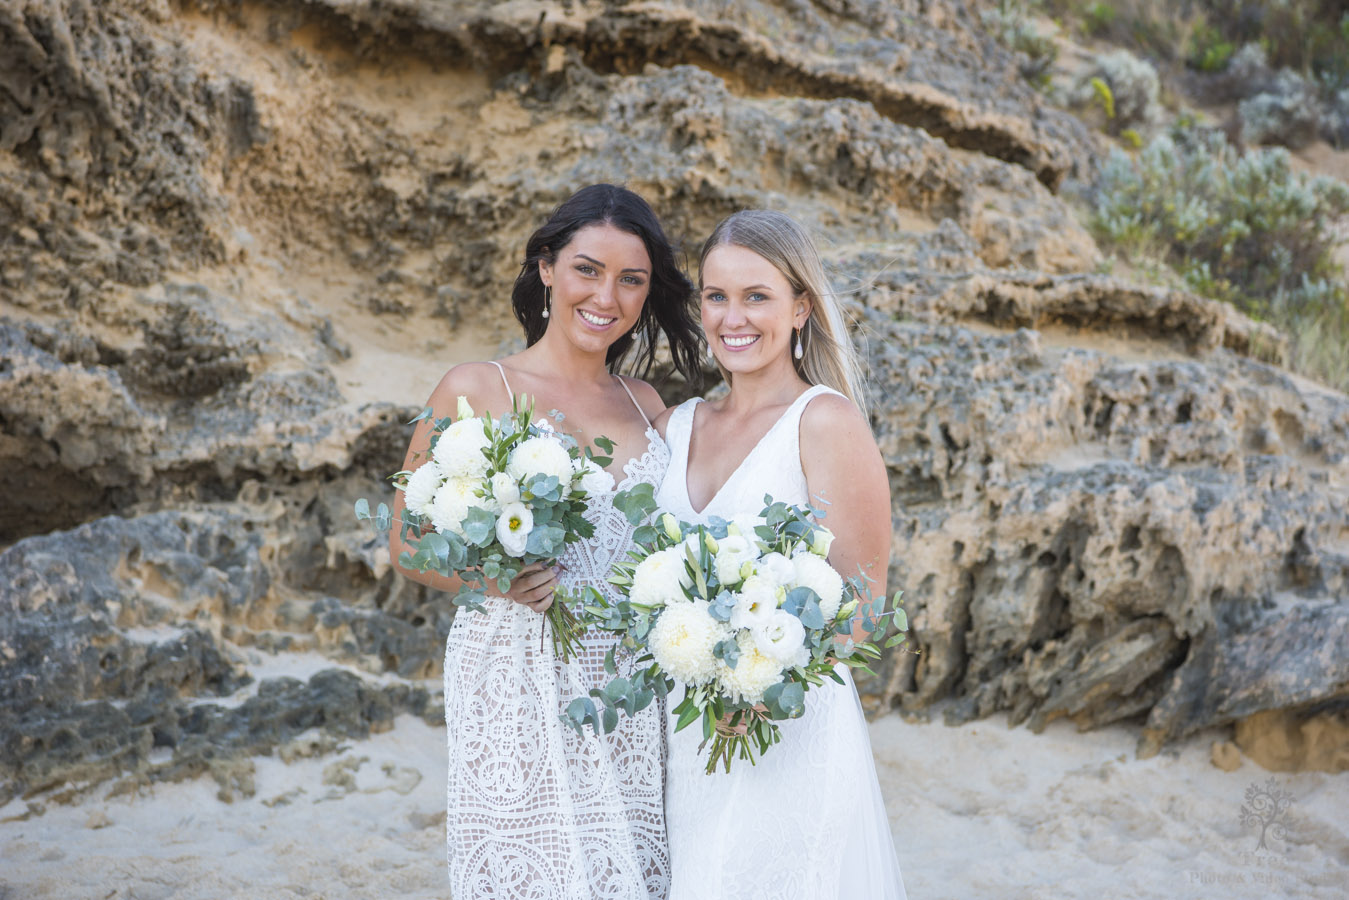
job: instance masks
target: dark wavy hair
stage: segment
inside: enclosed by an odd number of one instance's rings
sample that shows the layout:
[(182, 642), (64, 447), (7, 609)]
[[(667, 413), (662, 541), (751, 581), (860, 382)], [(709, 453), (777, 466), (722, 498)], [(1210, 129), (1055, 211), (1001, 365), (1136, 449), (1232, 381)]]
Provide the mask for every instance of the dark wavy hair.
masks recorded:
[(511, 298), (515, 316), (524, 328), (528, 347), (542, 338), (548, 322), (543, 316), (544, 286), (538, 271), (540, 260), (553, 264), (559, 251), (568, 244), (579, 229), (592, 224), (606, 224), (641, 238), (653, 266), (647, 298), (636, 325), (607, 349), (606, 362), (611, 373), (617, 370), (635, 346), (632, 374), (646, 379), (654, 363), (659, 332), (663, 331), (669, 343), (674, 367), (690, 385), (701, 381), (701, 333), (693, 312), (694, 287), (677, 259), (680, 255), (665, 235), (657, 217), (645, 200), (628, 188), (607, 184), (593, 184), (581, 189), (556, 208), (546, 223), (528, 239), (521, 271), (514, 284)]

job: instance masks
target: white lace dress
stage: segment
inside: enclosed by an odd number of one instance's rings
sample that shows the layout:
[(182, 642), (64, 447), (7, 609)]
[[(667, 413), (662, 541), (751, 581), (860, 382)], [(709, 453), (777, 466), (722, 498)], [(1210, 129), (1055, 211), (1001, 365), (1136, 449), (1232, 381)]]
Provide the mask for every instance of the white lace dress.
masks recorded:
[[(698, 752), (703, 735), (696, 724), (676, 733), (670, 717), (666, 789), (666, 818), (672, 869), (670, 900), (903, 900), (905, 893), (871, 753), (865, 719), (847, 668), (841, 669), (844, 685), (828, 682), (807, 692), (804, 716), (781, 724), (782, 740), (753, 764), (734, 759), (730, 772), (705, 773), (706, 756)], [(809, 498), (799, 452), (799, 422), (809, 400), (831, 389), (816, 385), (802, 394), (770, 429), (703, 510), (693, 510), (686, 483), (690, 438), (697, 398), (680, 406), (668, 421), (666, 439), (672, 455), (667, 475), (655, 497), (661, 508), (690, 523), (760, 513), (766, 493), (783, 502), (805, 504)]]
[[(506, 598), (487, 598), (486, 612), (458, 611), (445, 648), (444, 690), (448, 741), (447, 837), (450, 885), (454, 900), (593, 900), (644, 900), (667, 897), (669, 873), (663, 806), (664, 708), (654, 704), (633, 719), (623, 717), (616, 732), (597, 737), (588, 729), (583, 738), (558, 720), (569, 701), (609, 682), (602, 663), (615, 638), (607, 632), (587, 632), (579, 657), (563, 667), (542, 635), (542, 616)], [(593, 538), (571, 545), (562, 557), (564, 586), (589, 584), (609, 593), (608, 570), (631, 546), (633, 527), (612, 505), (611, 493), (595, 496), (586, 517), (596, 526)], [(659, 484), (669, 461), (668, 450), (648, 421), (646, 450), (626, 465), (617, 490), (642, 482)]]

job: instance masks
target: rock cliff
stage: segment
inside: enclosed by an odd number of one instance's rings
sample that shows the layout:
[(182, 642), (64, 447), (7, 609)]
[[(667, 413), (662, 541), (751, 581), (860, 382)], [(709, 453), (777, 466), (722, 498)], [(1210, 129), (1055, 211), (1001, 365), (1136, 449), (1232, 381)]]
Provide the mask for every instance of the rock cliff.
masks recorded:
[[(948, 0), (770, 2), (429, 2), (425, 0), (10, 0), (0, 8), (0, 802), (76, 793), (94, 784), (214, 774), (225, 798), (249, 790), (249, 760), (315, 727), (354, 737), (385, 727), (398, 711), (437, 717), (435, 681), (451, 611), (436, 595), (397, 577), (349, 509), (400, 464), (410, 418), (445, 367), (519, 342), (505, 299), (525, 237), (564, 196), (588, 181), (623, 181), (648, 197), (690, 252), (721, 216), (748, 205), (783, 208), (819, 230), (873, 372), (873, 422), (890, 470), (894, 504), (893, 583), (906, 587), (914, 639), (862, 687), (872, 707), (922, 715), (938, 702), (954, 722), (1005, 710), (1034, 727), (1067, 716), (1084, 728), (1123, 719), (1139, 722), (1142, 753), (1201, 728), (1232, 723), (1250, 753), (1269, 726), (1291, 732), (1343, 723), (1349, 696), (1349, 399), (1279, 369), (1280, 336), (1220, 304), (1099, 271), (1100, 253), (1062, 193), (1065, 182), (1090, 179), (1099, 150), (1086, 128), (1036, 95), (968, 6)], [(665, 380), (669, 402), (688, 390)]]

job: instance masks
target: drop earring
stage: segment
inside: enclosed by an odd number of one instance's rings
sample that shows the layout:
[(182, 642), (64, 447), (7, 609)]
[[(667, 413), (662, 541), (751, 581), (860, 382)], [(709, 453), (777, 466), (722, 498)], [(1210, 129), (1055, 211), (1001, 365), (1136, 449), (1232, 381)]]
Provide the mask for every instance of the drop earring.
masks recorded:
[(545, 285), (545, 296), (544, 305), (542, 313), (542, 317), (545, 319), (549, 318), (550, 314), (551, 293), (551, 289), (549, 285)]
[(708, 361), (715, 363), (715, 357), (712, 345), (710, 341), (709, 341), (706, 348)]
[(794, 346), (793, 355), (796, 360), (801, 360), (804, 354), (803, 341), (803, 336), (800, 330), (794, 328)]

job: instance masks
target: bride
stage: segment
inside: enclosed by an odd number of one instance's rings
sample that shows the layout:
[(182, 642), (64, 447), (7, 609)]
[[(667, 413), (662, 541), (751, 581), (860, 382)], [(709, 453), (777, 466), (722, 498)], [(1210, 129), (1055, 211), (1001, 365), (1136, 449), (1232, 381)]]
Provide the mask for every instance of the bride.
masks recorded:
[[(709, 403), (696, 398), (667, 411), (655, 421), (671, 450), (670, 464), (656, 496), (659, 507), (690, 523), (758, 515), (766, 493), (781, 501), (824, 508), (825, 523), (836, 536), (828, 559), (845, 577), (863, 571), (875, 596), (884, 596), (890, 544), (890, 503), (886, 470), (863, 411), (859, 364), (812, 242), (799, 225), (781, 213), (749, 209), (723, 220), (704, 245), (700, 261), (701, 314), (710, 350), (731, 389), (726, 397)], [(808, 691), (804, 716), (781, 724), (782, 740), (752, 766), (740, 764), (727, 773), (704, 774), (700, 729), (669, 730), (665, 810), (672, 869), (670, 900), (825, 900), (829, 898), (904, 898), (905, 893), (878, 784), (861, 707), (846, 667), (840, 667), (843, 685), (830, 681)]]

